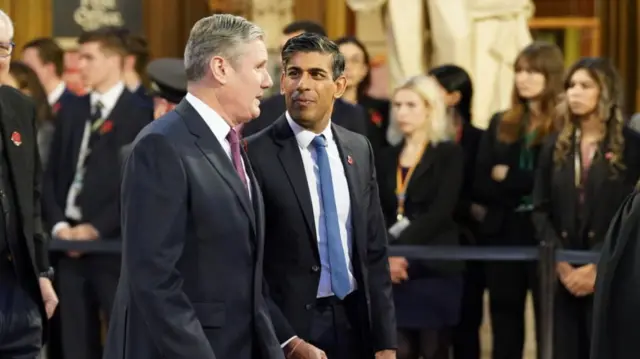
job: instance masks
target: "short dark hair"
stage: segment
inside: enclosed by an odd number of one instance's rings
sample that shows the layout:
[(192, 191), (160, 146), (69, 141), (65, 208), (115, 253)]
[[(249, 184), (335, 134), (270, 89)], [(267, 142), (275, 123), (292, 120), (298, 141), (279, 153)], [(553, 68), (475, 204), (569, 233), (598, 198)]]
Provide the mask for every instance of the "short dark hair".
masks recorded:
[(327, 36), (326, 31), (323, 26), (315, 22), (307, 20), (299, 20), (301, 21), (296, 21), (289, 24), (283, 29), (283, 35), (289, 35), (300, 32), (307, 33), (311, 33), (323, 36)]
[(47, 37), (33, 39), (23, 46), (23, 52), (27, 49), (32, 48), (38, 50), (38, 56), (41, 62), (46, 65), (52, 63), (55, 67), (56, 75), (62, 76), (64, 69), (64, 52), (55, 40)]
[(316, 52), (324, 54), (330, 54), (332, 57), (332, 75), (334, 80), (343, 74), (345, 67), (345, 61), (344, 57), (339, 50), (339, 47), (325, 36), (320, 35), (313, 33), (304, 33), (288, 40), (283, 47), (281, 54), (283, 67), (286, 69), (288, 63), (294, 54), (302, 52), (303, 53), (309, 53)]
[(103, 27), (95, 30), (82, 32), (78, 39), (78, 44), (83, 44), (91, 42), (95, 42), (99, 43), (102, 49), (115, 53), (118, 55), (123, 57), (127, 55), (129, 51), (127, 45), (123, 30), (113, 27)]

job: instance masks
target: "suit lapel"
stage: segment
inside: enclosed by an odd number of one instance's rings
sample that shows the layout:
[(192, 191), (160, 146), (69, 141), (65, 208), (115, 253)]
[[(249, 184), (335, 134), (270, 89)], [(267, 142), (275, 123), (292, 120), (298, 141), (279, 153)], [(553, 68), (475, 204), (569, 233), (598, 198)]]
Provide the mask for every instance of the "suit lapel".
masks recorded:
[(304, 218), (306, 226), (310, 236), (308, 237), (313, 241), (312, 246), (317, 257), (319, 256), (317, 246), (315, 224), (313, 213), (313, 208), (304, 166), (297, 141), (286, 119), (285, 115), (282, 115), (274, 124), (272, 129), (275, 142), (281, 147), (278, 153), (278, 159), (285, 172), (296, 197)]
[[(190, 131), (196, 138), (195, 144), (214, 168), (234, 192), (246, 213), (249, 217), (254, 230), (256, 230), (255, 214), (247, 191), (237, 174), (233, 165), (216, 137), (199, 114), (189, 103), (186, 99), (183, 99), (175, 109), (182, 117)], [(249, 162), (245, 162), (245, 167), (249, 166)]]
[(359, 169), (362, 164), (360, 162), (365, 160), (364, 158), (356, 160), (354, 151), (349, 142), (344, 138), (345, 134), (342, 129), (336, 126), (332, 126), (333, 134), (337, 145), (347, 182), (349, 191), (350, 202), (352, 237), (358, 252), (361, 258), (366, 258), (364, 251), (366, 247), (366, 243), (364, 243), (364, 236), (360, 236), (359, 229), (360, 227), (356, 221), (361, 217), (361, 196), (362, 190), (360, 187), (360, 179), (362, 175), (359, 173)]
[[(437, 157), (437, 153), (438, 149), (430, 144), (428, 144), (422, 156), (419, 160), (407, 185), (406, 190), (408, 193), (412, 187), (418, 182), (415, 181), (427, 172), (427, 171), (432, 165)], [(394, 170), (394, 184), (396, 181), (395, 176), (396, 174)], [(399, 157), (398, 162), (399, 164)]]
[(264, 208), (262, 194), (248, 157), (244, 148), (241, 148), (241, 152), (251, 189), (252, 194), (251, 201), (253, 206), (256, 225), (256, 235), (258, 247), (260, 251), (262, 248), (264, 236)]
[(590, 221), (596, 206), (598, 206), (597, 199), (598, 195), (607, 179), (610, 174), (608, 162), (603, 157), (604, 151), (600, 150), (594, 158), (587, 174), (585, 189), (585, 199), (583, 207), (584, 215), (585, 220), (582, 223), (580, 234), (585, 230)]
[(128, 119), (127, 113), (128, 105), (131, 99), (134, 95), (125, 89), (120, 96), (111, 112), (107, 116), (103, 125), (108, 122), (112, 123), (114, 128), (104, 133), (100, 133), (101, 129), (98, 129), (97, 138), (91, 146), (91, 150), (94, 151), (108, 143), (107, 139), (111, 137), (118, 126), (122, 126), (123, 122), (121, 121)]

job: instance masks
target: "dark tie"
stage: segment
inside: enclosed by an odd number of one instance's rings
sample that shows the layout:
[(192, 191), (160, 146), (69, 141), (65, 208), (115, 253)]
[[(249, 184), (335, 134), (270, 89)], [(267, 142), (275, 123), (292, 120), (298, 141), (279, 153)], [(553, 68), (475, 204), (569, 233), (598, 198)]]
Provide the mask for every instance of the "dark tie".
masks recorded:
[(232, 161), (235, 169), (243, 184), (248, 189), (247, 183), (247, 179), (245, 173), (242, 163), (242, 159), (239, 138), (239, 136), (235, 129), (231, 128), (226, 138), (230, 145)]
[(340, 234), (339, 221), (333, 185), (330, 165), (326, 147), (327, 146), (325, 137), (322, 135), (315, 137), (312, 143), (316, 150), (321, 192), (322, 210), (320, 214), (320, 220), (324, 222), (330, 269), (331, 283), (333, 292), (338, 298), (342, 299), (348, 295), (350, 290), (350, 284), (348, 268)]
[(99, 129), (94, 130), (94, 125), (100, 126), (99, 122), (102, 121), (102, 111), (104, 106), (100, 100), (94, 105), (90, 119), (90, 135), (89, 139), (88, 148), (92, 148), (92, 146), (97, 140), (100, 137), (100, 133)]

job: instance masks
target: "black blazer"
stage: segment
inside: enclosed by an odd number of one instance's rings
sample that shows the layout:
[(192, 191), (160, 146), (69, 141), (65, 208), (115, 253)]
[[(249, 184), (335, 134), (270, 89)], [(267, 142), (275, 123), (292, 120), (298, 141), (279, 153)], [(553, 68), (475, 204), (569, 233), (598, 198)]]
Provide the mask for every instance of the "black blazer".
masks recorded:
[[(498, 127), (502, 118), (503, 113), (496, 113), (492, 118), (489, 126), (482, 136), (478, 150), (476, 161), (476, 170), (474, 186), (474, 195), (481, 203), (487, 207), (487, 213), (483, 222), (479, 224), (479, 231), (483, 234), (493, 237), (502, 231), (505, 217), (513, 213), (520, 204), (522, 197), (533, 194), (534, 170), (519, 169), (520, 153), (524, 144), (522, 140), (509, 144), (502, 142), (498, 140)], [(502, 182), (493, 181), (491, 174), (493, 167), (501, 164), (510, 167), (506, 177)], [(542, 144), (532, 146), (535, 168)]]
[[(120, 149), (132, 141), (141, 129), (153, 120), (153, 113), (138, 97), (125, 89), (107, 119), (113, 123), (112, 129), (102, 135), (92, 147), (91, 153), (87, 160), (83, 189), (77, 200), (83, 210), (84, 220), (92, 224), (99, 232), (102, 238), (115, 238), (120, 236), (119, 194), (120, 190)], [(43, 208), (46, 222), (49, 227), (66, 220), (65, 212), (67, 195), (74, 177), (86, 122), (91, 113), (90, 96), (86, 95), (70, 101), (58, 112), (55, 131), (50, 150), (50, 155), (44, 178)]]
[[(453, 215), (456, 207), (463, 181), (463, 171), (464, 155), (460, 146), (452, 142), (444, 142), (437, 145), (429, 144), (409, 181), (405, 195), (405, 215), (411, 223), (393, 243), (408, 245), (459, 245), (459, 231)], [(378, 166), (381, 202), (387, 225), (390, 228), (397, 220), (396, 172), (403, 143), (390, 148), (380, 156)], [(448, 263), (444, 268), (440, 262), (424, 263), (431, 269), (446, 271), (453, 263)], [(461, 266), (457, 264), (451, 270), (458, 272)]]
[(262, 284), (264, 211), (261, 192), (249, 165), (248, 158), (244, 158), (251, 185), (251, 198), (237, 175), (231, 161), (208, 126), (187, 100), (183, 100), (175, 109), (146, 127), (137, 138), (125, 164), (122, 186), (123, 264), (103, 359), (204, 359), (225, 358), (248, 359), (285, 359), (270, 322)]
[[(25, 273), (20, 273), (28, 280), (25, 284), (25, 288), (34, 301), (40, 307), (42, 318), (46, 318), (44, 307), (38, 284), (37, 274), (45, 271), (49, 268), (48, 255), (48, 238), (43, 229), (41, 217), (41, 171), (39, 154), (37, 146), (36, 121), (36, 111), (33, 102), (18, 91), (8, 86), (0, 86), (0, 131), (3, 137), (2, 141), (7, 157), (10, 175), (10, 182), (15, 198), (16, 213), (18, 217), (16, 222), (19, 226), (17, 241), (25, 243), (27, 254), (15, 247), (16, 243), (11, 243), (11, 235), (8, 239), (19, 268), (29, 268)], [(20, 142), (13, 142), (14, 133), (18, 134)], [(42, 320), (46, 333), (47, 320)]]
[[(315, 302), (320, 278), (320, 260), (315, 230), (312, 204), (297, 141), (284, 115), (281, 115), (271, 128), (247, 139), (248, 154), (264, 196), (266, 215), (265, 250), (265, 275), (272, 299), (278, 305), (271, 313), (278, 338), (282, 343), (294, 335), (308, 340), (310, 335), (311, 311)], [(396, 348), (396, 324), (387, 254), (387, 238), (379, 202), (372, 150), (366, 138), (333, 124), (332, 129), (342, 157), (350, 193), (353, 249), (352, 261), (357, 282), (363, 327), (363, 338), (373, 346), (372, 351)]]
[[(463, 176), (463, 180), (458, 203), (454, 213), (454, 218), (458, 224), (462, 226), (467, 233), (469, 229), (472, 233), (477, 224), (471, 215), (471, 204), (478, 201), (474, 192), (474, 187), (476, 171), (476, 162), (480, 141), (484, 131), (477, 128), (465, 121), (462, 126), (462, 135), (459, 144), (462, 148), (464, 157)], [(478, 238), (469, 238), (462, 236), (468, 241), (476, 240)]]
[(390, 121), (390, 114), (391, 106), (389, 100), (375, 98), (365, 95), (358, 99), (358, 104), (363, 107), (366, 111), (367, 116), (366, 121), (366, 134), (373, 148), (375, 154), (377, 155), (379, 151), (389, 146), (386, 136)]
[[(284, 95), (279, 94), (270, 97), (260, 103), (261, 114), (255, 119), (245, 124), (242, 130), (242, 134), (245, 138), (257, 133), (266, 128), (272, 124), (285, 113), (286, 109), (285, 99)], [(348, 103), (341, 99), (337, 99), (334, 104), (334, 108), (332, 116), (332, 122), (354, 132), (364, 135), (367, 134), (366, 124), (367, 118), (365, 111), (361, 106)]]
[(639, 135), (625, 126), (623, 132), (625, 142), (623, 161), (627, 168), (614, 177), (605, 155), (609, 150), (607, 143), (603, 144), (594, 159), (586, 179), (584, 204), (578, 208), (578, 192), (574, 184), (575, 175), (573, 146), (564, 163), (557, 167), (553, 161), (553, 154), (557, 140), (557, 135), (550, 137), (544, 146), (540, 156), (534, 190), (534, 206), (536, 210), (533, 217), (539, 239), (552, 240), (559, 246), (574, 249), (600, 249), (611, 221), (623, 201), (633, 190), (639, 176), (640, 142)]

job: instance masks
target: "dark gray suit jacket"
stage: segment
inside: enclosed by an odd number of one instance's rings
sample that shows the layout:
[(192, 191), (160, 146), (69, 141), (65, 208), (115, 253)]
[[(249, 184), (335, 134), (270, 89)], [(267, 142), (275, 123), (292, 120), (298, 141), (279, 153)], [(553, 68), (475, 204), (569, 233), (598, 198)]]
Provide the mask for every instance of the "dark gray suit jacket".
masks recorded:
[(252, 191), (251, 198), (237, 175), (231, 162), (213, 133), (193, 107), (184, 99), (176, 109), (150, 124), (139, 134), (125, 163), (122, 185), (122, 223), (123, 247), (122, 272), (111, 319), (104, 359), (153, 359), (160, 358), (183, 359), (255, 359), (283, 359), (283, 353), (274, 333), (263, 293), (263, 237), (264, 215), (262, 195), (251, 170), (247, 165)]

